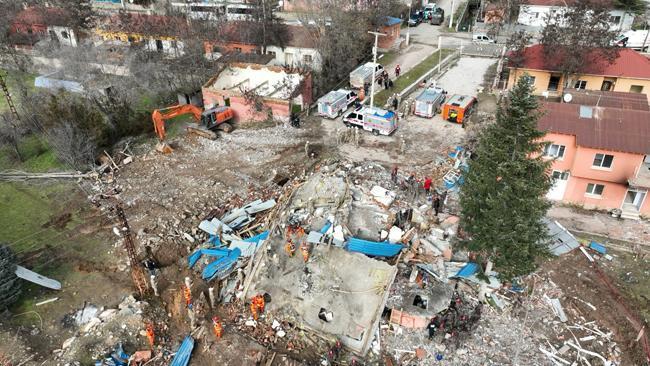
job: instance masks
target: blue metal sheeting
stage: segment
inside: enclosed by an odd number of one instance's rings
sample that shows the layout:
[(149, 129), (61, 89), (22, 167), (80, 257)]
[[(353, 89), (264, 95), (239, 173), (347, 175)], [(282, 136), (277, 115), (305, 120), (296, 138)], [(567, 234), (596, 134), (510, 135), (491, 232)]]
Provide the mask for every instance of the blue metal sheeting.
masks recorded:
[(396, 255), (400, 252), (404, 245), (398, 244), (393, 244), (386, 242), (377, 242), (371, 241), (355, 238), (349, 238), (347, 241), (346, 250), (353, 252), (357, 252), (365, 254), (369, 256), (382, 257), (392, 257)]
[(330, 228), (332, 225), (332, 221), (331, 223), (328, 219), (325, 224), (321, 229), (319, 232), (322, 234), (325, 234)]
[(215, 278), (222, 278), (229, 273), (230, 273), (236, 264), (239, 257), (240, 257), (241, 253), (240, 249), (236, 248), (235, 249), (229, 250), (228, 254), (209, 264), (205, 267), (202, 274), (202, 278), (209, 281)]
[(478, 264), (469, 262), (465, 266), (461, 268), (455, 276), (456, 277), (467, 278), (477, 273), (479, 268)]
[(591, 249), (603, 255), (607, 253), (607, 251), (606, 247), (594, 241), (591, 241), (589, 247)]
[(194, 346), (194, 339), (188, 335), (181, 344), (177, 351), (175, 356), (170, 365), (171, 366), (188, 366)]
[(216, 257), (220, 257), (227, 256), (231, 251), (227, 249), (199, 249), (190, 255), (188, 258), (189, 269), (193, 267), (203, 255), (213, 256)]
[(244, 242), (257, 243), (262, 240), (266, 240), (267, 239), (269, 235), (269, 231), (268, 230), (259, 234), (247, 239), (243, 240)]

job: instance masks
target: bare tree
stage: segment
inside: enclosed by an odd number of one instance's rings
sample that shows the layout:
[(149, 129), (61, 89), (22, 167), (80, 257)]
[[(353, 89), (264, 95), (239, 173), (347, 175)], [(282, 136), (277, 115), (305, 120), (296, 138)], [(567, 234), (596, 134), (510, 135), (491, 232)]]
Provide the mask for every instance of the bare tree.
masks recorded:
[(548, 61), (552, 59), (558, 70), (562, 72), (566, 86), (571, 84), (571, 77), (580, 75), (587, 66), (592, 67), (599, 63), (601, 67), (605, 66), (601, 60), (611, 64), (618, 58), (619, 48), (612, 44), (617, 35), (617, 31), (610, 29), (610, 7), (600, 0), (582, 0), (563, 11), (548, 15), (546, 26), (542, 29), (540, 42), (544, 47), (544, 55)]

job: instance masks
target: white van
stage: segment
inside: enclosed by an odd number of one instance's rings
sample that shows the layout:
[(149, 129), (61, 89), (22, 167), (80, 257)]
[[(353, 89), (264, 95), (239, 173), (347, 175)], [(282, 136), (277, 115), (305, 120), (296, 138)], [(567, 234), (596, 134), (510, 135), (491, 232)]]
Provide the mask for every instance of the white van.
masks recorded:
[(630, 48), (635, 50), (639, 50), (643, 51), (647, 50), (650, 45), (650, 38), (648, 34), (649, 30), (630, 30), (618, 36), (614, 41), (615, 46)]
[(358, 127), (371, 132), (375, 135), (391, 135), (398, 127), (397, 116), (395, 112), (373, 107), (363, 106), (351, 112), (350, 112), (343, 117), (343, 121), (346, 126), (351, 127), (351, 126)]
[(483, 33), (474, 33), (472, 37), (472, 41), (475, 43), (496, 43), (496, 40), (493, 39), (488, 36), (487, 34)]

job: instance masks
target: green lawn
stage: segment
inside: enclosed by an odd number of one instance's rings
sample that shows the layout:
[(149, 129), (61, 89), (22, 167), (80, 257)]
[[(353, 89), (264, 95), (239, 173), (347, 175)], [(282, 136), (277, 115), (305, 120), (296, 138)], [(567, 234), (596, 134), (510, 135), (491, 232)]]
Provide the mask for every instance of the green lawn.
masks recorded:
[(5, 170), (18, 170), (30, 172), (42, 172), (65, 169), (63, 165), (59, 162), (54, 153), (42, 140), (32, 134), (23, 138), (20, 143), (18, 148), (24, 160), (21, 162), (12, 157), (11, 151), (9, 147), (5, 146), (0, 147), (0, 171)]
[[(375, 105), (380, 106), (384, 106), (386, 103), (389, 97), (395, 93), (399, 93), (418, 79), (423, 75), (438, 65), (439, 57), (442, 60), (454, 51), (446, 48), (441, 51), (437, 51), (423, 60), (423, 61), (407, 72), (403, 74), (395, 80), (393, 89), (387, 90), (383, 90), (375, 95)], [(439, 52), (443, 54), (439, 56)]]
[[(17, 107), (20, 103), (20, 98), (19, 85), (30, 90), (35, 90), (34, 81), (37, 75), (11, 70), (7, 71), (3, 70), (0, 70), (6, 81), (14, 103)], [(0, 96), (0, 112), (8, 111), (8, 105), (4, 93)]]
[(398, 53), (394, 51), (390, 51), (390, 52), (383, 53), (379, 59), (378, 57), (378, 62), (386, 67), (392, 63), (396, 58), (398, 55)]

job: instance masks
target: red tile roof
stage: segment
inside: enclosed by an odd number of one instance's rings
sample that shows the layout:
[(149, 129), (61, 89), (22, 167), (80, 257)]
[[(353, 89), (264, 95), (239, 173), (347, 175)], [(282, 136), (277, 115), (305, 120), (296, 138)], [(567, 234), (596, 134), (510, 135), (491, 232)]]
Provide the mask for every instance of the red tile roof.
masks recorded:
[(12, 23), (16, 24), (27, 25), (58, 26), (68, 26), (71, 20), (69, 14), (61, 8), (53, 7), (33, 6), (22, 10), (13, 19)]
[[(585, 67), (581, 74), (599, 75), (613, 77), (623, 77), (639, 79), (650, 79), (650, 59), (633, 50), (626, 48), (620, 48), (618, 57), (614, 62), (610, 64), (599, 55), (584, 55)], [(526, 48), (523, 52), (523, 61), (520, 69), (526, 69), (550, 71), (559, 71), (559, 58), (549, 59), (544, 52), (544, 46), (537, 44)]]
[(581, 106), (577, 104), (543, 102), (542, 107), (543, 115), (538, 122), (539, 130), (576, 136), (576, 141), (579, 146), (591, 148), (640, 154), (650, 154), (650, 112), (646, 111), (620, 109), (616, 108), (591, 107), (593, 112), (592, 118), (581, 118), (579, 114)]

